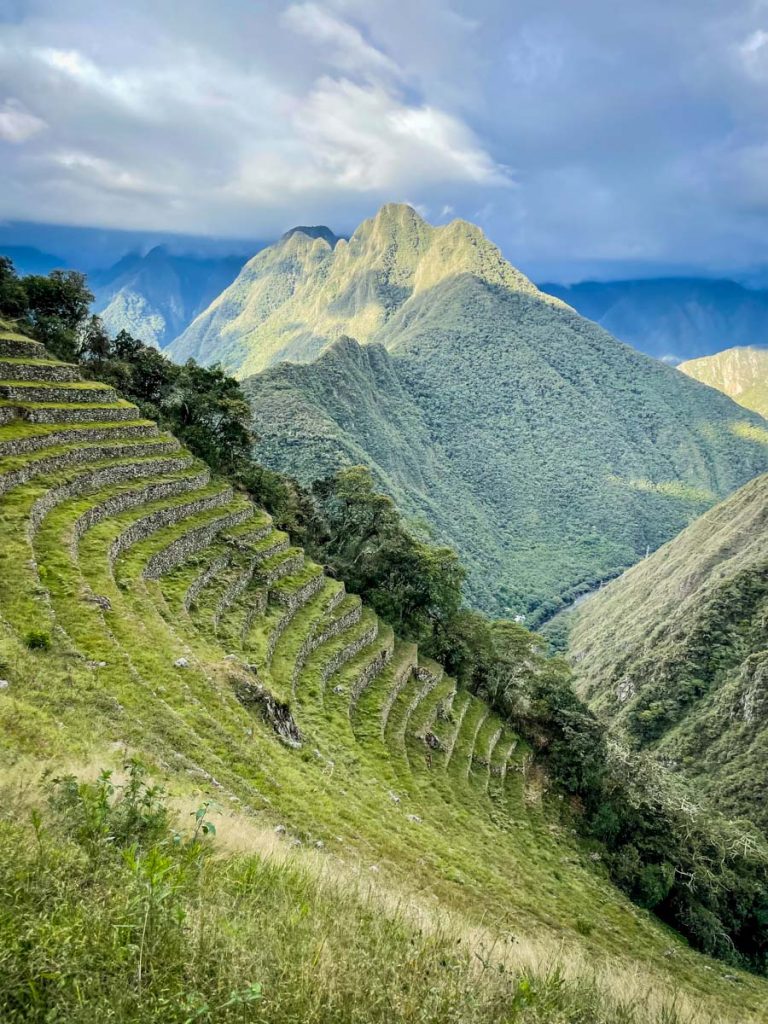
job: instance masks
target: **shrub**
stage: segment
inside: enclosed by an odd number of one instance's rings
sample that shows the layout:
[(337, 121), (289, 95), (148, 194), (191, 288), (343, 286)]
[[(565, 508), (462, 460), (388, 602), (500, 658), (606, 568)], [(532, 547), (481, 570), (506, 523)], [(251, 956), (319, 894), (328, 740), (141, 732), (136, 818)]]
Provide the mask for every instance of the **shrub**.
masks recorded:
[(31, 650), (49, 650), (51, 646), (51, 641), (50, 634), (45, 631), (37, 629), (32, 629), (26, 633), (25, 638), (26, 646)]

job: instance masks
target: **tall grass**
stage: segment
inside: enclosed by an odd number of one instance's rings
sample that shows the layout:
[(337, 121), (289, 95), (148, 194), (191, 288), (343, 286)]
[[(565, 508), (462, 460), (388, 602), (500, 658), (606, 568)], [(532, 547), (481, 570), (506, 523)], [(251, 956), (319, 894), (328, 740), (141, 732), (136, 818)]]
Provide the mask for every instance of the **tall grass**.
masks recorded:
[(106, 773), (93, 783), (69, 777), (50, 783), (44, 807), (2, 793), (0, 841), (0, 1018), (5, 1024), (66, 1022), (70, 1024), (236, 1022), (267, 1024), (497, 1024), (687, 1024), (705, 1019), (671, 1006), (611, 990), (587, 969), (580, 976), (558, 964), (522, 966), (503, 947), (494, 948), (440, 926), (421, 927), (410, 914), (361, 891), (291, 863), (258, 855), (217, 854), (217, 842), (203, 806), (190, 820), (190, 828), (179, 833), (162, 791), (149, 785), (135, 764), (119, 788)]

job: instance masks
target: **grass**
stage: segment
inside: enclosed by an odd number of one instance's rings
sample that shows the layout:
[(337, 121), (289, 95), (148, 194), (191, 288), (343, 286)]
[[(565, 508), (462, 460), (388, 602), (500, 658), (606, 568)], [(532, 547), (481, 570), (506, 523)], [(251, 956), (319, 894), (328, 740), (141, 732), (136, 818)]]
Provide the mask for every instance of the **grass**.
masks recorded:
[[(90, 783), (67, 779), (55, 786), (48, 807), (27, 793), (5, 790), (0, 801), (0, 887), (5, 897), (0, 913), (0, 1011), (8, 1024), (65, 1020), (72, 1024), (117, 1020), (187, 1024), (192, 1021), (330, 1024), (534, 1024), (599, 1021), (609, 1024), (703, 1024), (712, 1020), (685, 997), (655, 988), (639, 1000), (646, 978), (596, 971), (564, 953), (559, 956), (509, 935), (502, 938), (408, 902), (394, 903), (386, 890), (319, 855), (287, 854), (245, 825), (232, 837), (233, 819), (220, 824), (222, 840), (210, 836), (210, 809), (200, 808), (189, 827), (179, 826), (158, 792), (129, 784), (116, 798), (111, 779)], [(233, 841), (260, 848), (263, 853), (246, 855), (226, 849)]]
[[(526, 746), (506, 731), (482, 766), (498, 727), (483, 702), (459, 692), (446, 713), (454, 685), (443, 677), (432, 687), (412, 674), (419, 652), (377, 627), (375, 616), (331, 579), (291, 612), (283, 602), (313, 580), (317, 567), (297, 569), (267, 516), (195, 468), (157, 475), (147, 458), (137, 479), (105, 487), (98, 476), (105, 460), (97, 458), (57, 472), (37, 472), (0, 495), (0, 679), (0, 767), (6, 786), (0, 793), (0, 1020), (91, 1022), (260, 1021), (270, 1022), (485, 1021), (638, 1024), (716, 1019), (731, 1024), (768, 1019), (766, 982), (705, 959), (615, 891), (531, 771)], [(170, 832), (97, 850), (72, 829), (72, 821), (52, 811), (29, 817), (44, 804), (37, 789), (24, 793), (24, 780), (94, 764), (120, 767), (123, 751), (139, 755), (172, 792), (174, 807), (215, 802), (219, 836), (209, 853)], [(264, 713), (237, 698), (244, 684), (268, 684), (289, 706), (304, 740), (298, 750), (284, 746)], [(14, 423), (0, 428), (0, 439), (55, 435), (49, 449), (2, 463), (5, 470), (38, 466), (61, 447), (62, 424), (44, 428)], [(157, 553), (191, 535), (202, 538), (182, 563), (157, 581), (145, 578), (146, 565)], [(113, 560), (116, 542), (151, 513), (170, 515)], [(391, 651), (391, 656), (351, 708), (349, 698), (362, 671)], [(222, 607), (253, 562), (257, 574), (221, 615)], [(212, 565), (214, 571), (188, 614), (188, 591)], [(294, 568), (268, 586), (258, 580), (265, 566)], [(33, 507), (51, 498), (36, 532), (28, 528)], [(444, 747), (432, 752), (417, 735), (431, 728)], [(134, 507), (107, 516), (108, 502), (128, 496)], [(169, 482), (185, 492), (158, 498), (154, 486)], [(67, 430), (67, 444), (80, 445), (86, 424)], [(230, 514), (249, 516), (246, 523), (217, 529)], [(678, 990), (678, 1017), (660, 1008)], [(94, 518), (76, 542), (76, 528), (84, 515)], [(203, 513), (192, 510), (198, 497), (213, 503)], [(47, 642), (29, 645), (33, 629)]]

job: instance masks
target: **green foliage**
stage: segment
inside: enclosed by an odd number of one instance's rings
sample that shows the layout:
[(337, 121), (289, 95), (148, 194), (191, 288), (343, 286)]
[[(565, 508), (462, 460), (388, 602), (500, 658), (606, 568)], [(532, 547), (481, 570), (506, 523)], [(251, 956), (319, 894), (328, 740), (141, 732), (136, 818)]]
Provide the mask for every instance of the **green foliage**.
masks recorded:
[[(598, 1020), (607, 1024), (685, 1024), (692, 1019), (671, 1005), (655, 1011), (588, 978), (568, 981), (558, 965), (536, 970), (515, 965), (506, 943), (485, 948), (440, 927), (418, 928), (400, 913), (340, 883), (323, 883), (297, 866), (280, 865), (254, 857), (210, 856), (213, 848), (197, 827), (187, 835), (175, 830), (163, 792), (148, 783), (141, 767), (133, 762), (122, 786), (104, 771), (94, 783), (68, 777), (51, 783), (48, 810), (34, 807), (18, 818), (0, 806), (0, 1014), (5, 1024), (95, 1024), (106, 1020), (122, 1024), (290, 1024), (309, 1020), (323, 1024), (496, 1024), (539, 1024)], [(576, 929), (588, 935), (593, 926), (580, 916)], [(206, 810), (194, 814), (198, 827)]]
[(49, 650), (51, 646), (51, 641), (50, 634), (44, 630), (32, 629), (27, 632), (25, 636), (25, 642), (27, 647), (31, 650)]
[(84, 275), (74, 271), (53, 270), (48, 276), (32, 275), (19, 278), (10, 259), (0, 256), (0, 317), (16, 322), (19, 327), (44, 344), (51, 353), (59, 358), (70, 361), (76, 358), (85, 332), (91, 321), (89, 310), (93, 297), (88, 289)]
[(763, 349), (748, 347), (735, 347), (713, 355), (695, 359), (680, 364), (679, 369), (689, 376), (728, 395), (741, 405), (758, 413), (764, 417), (768, 417), (768, 352)]
[(174, 365), (155, 349), (146, 346), (123, 331), (112, 341), (93, 317), (93, 328), (85, 337), (79, 356), (88, 372), (93, 378), (110, 384), (139, 406), (146, 417), (158, 420), (161, 425), (172, 431), (199, 457), (205, 460), (216, 471), (236, 477), (247, 477), (251, 465), (250, 450), (253, 439), (250, 430), (250, 412), (237, 383), (216, 367), (205, 369), (191, 361), (183, 366)]
[(574, 614), (570, 648), (580, 692), (618, 732), (638, 747), (653, 749), (666, 764), (672, 763), (724, 810), (736, 816), (746, 816), (764, 828), (768, 823), (763, 793), (768, 780), (768, 710), (764, 696), (768, 658), (765, 641), (768, 606), (768, 536), (765, 529), (765, 511), (768, 500), (768, 475), (757, 478), (692, 525), (665, 548), (604, 589)]
[(510, 265), (476, 226), (460, 221), (434, 229), (407, 207), (390, 204), (358, 228), (350, 242), (333, 245), (298, 232), (256, 255), (233, 284), (169, 348), (175, 358), (219, 363), (241, 378), (254, 411), (258, 462), (297, 478), (305, 486), (340, 469), (363, 464), (372, 470), (376, 488), (390, 495), (406, 517), (427, 522), (438, 542), (457, 551), (467, 570), (465, 592), (470, 605), (500, 618), (523, 613), (532, 627), (544, 622), (587, 589), (616, 574), (670, 538), (713, 503), (768, 466), (768, 433), (762, 420), (665, 365), (638, 354), (536, 287)]
[(429, 651), (435, 633), (459, 610), (464, 572), (453, 550), (433, 546), (417, 539), (407, 527), (391, 499), (375, 490), (370, 472), (364, 467), (352, 467), (313, 484), (311, 492), (317, 510), (306, 543), (312, 556), (323, 562), (334, 576), (343, 580), (351, 592), (360, 594), (367, 603), (405, 638), (420, 643)]

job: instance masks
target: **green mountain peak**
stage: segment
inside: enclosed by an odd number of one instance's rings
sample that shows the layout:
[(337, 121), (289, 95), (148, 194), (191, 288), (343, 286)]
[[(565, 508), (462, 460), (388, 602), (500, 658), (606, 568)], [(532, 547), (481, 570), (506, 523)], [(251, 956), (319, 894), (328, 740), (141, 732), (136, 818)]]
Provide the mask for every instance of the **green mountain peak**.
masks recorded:
[(739, 404), (768, 418), (768, 349), (739, 345), (716, 354), (684, 362), (677, 368), (687, 375), (730, 396)]
[[(494, 287), (538, 297), (543, 302), (562, 307), (560, 300), (544, 295), (521, 273), (511, 266), (479, 227), (461, 219), (434, 228), (407, 204), (389, 203), (357, 228), (348, 241), (340, 240), (334, 244), (317, 229), (296, 229), (247, 263), (238, 279), (168, 348), (170, 357), (182, 362), (191, 356), (206, 364), (218, 362), (240, 378), (283, 360), (302, 361), (312, 359), (343, 332), (365, 344), (373, 339), (396, 312), (406, 312), (415, 298), (444, 282), (468, 273)], [(317, 231), (317, 242), (309, 233)]]

